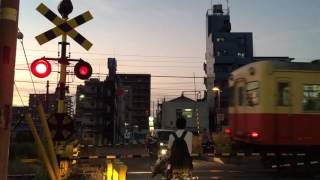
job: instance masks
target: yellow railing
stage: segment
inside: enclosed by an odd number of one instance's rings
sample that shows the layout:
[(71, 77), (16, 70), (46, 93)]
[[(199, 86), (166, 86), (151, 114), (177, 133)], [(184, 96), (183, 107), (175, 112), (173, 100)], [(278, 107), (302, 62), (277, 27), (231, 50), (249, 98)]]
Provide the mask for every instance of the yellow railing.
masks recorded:
[(107, 160), (106, 167), (104, 175), (104, 180), (126, 180), (127, 171), (127, 167), (124, 163), (117, 159), (113, 159), (115, 160)]

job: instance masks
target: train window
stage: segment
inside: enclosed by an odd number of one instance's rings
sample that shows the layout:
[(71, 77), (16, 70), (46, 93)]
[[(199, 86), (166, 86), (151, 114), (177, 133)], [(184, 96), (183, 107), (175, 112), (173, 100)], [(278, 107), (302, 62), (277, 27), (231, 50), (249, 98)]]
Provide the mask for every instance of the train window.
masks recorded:
[(234, 93), (235, 95), (234, 91), (234, 87), (232, 85), (229, 89), (229, 105), (230, 107), (234, 106)]
[(305, 85), (303, 86), (304, 94), (303, 105), (304, 111), (320, 111), (320, 85)]
[(244, 106), (245, 104), (245, 95), (244, 88), (243, 87), (239, 87), (238, 90), (238, 96), (239, 94), (238, 98), (238, 102), (239, 106)]
[(289, 106), (290, 98), (289, 100), (290, 94), (290, 89), (289, 82), (278, 82), (278, 103), (277, 101), (278, 106)]
[(251, 81), (253, 82), (248, 82), (247, 85), (247, 97), (248, 105), (250, 106), (254, 106), (259, 104), (259, 82), (257, 81)]

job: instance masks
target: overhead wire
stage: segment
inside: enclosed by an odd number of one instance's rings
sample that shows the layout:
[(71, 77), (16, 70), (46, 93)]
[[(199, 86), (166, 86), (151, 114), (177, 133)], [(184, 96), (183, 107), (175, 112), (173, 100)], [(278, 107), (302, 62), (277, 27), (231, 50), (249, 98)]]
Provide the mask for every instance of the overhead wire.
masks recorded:
[[(17, 84), (16, 86), (16, 82), (14, 82), (14, 85), (18, 95), (20, 99), (21, 103), (22, 104), (24, 108), (26, 108), (26, 107), (23, 101), (19, 90)], [(20, 119), (19, 120), (13, 128), (13, 131), (19, 126), (22, 120), (22, 118)], [(24, 109), (24, 115), (26, 111), (26, 110), (27, 109)]]
[[(18, 33), (20, 33), (22, 35), (21, 38), (18, 38), (21, 44), (24, 54), (25, 58), (28, 68), (31, 80), (33, 82), (34, 82), (33, 79), (30, 68), (28, 60), (24, 46), (23, 39), (23, 35), (19, 28), (18, 29)], [(35, 94), (36, 94), (36, 89), (34, 83), (33, 84), (33, 86)]]

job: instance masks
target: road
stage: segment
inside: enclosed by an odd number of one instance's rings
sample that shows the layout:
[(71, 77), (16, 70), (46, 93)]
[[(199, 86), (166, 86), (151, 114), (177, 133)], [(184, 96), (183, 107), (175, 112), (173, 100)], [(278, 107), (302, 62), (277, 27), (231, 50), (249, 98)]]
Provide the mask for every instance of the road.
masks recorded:
[[(276, 179), (283, 180), (302, 179), (300, 180), (316, 179), (320, 179), (320, 176), (314, 175), (309, 174), (311, 173), (278, 173), (276, 169), (266, 168), (262, 167), (261, 163), (259, 158), (241, 157), (243, 158), (226, 158), (222, 159), (216, 158), (215, 160), (206, 158), (194, 158), (194, 168), (193, 175), (201, 180), (204, 179), (210, 180), (211, 179), (240, 180), (272, 180)], [(146, 153), (143, 148), (135, 147), (118, 147), (116, 148), (100, 148), (95, 150), (95, 153), (101, 155), (99, 156), (110, 154), (124, 155), (133, 154), (137, 156), (133, 157), (126, 157), (120, 159), (128, 166), (127, 177), (128, 180), (138, 180), (151, 179), (151, 167), (153, 166), (156, 159), (154, 158), (141, 156)], [(102, 164), (106, 160), (100, 159), (91, 159), (91, 166), (89, 169), (96, 165)], [(165, 179), (159, 175), (152, 179)], [(91, 172), (98, 172), (93, 168)], [(320, 173), (319, 168), (320, 164), (317, 167)]]

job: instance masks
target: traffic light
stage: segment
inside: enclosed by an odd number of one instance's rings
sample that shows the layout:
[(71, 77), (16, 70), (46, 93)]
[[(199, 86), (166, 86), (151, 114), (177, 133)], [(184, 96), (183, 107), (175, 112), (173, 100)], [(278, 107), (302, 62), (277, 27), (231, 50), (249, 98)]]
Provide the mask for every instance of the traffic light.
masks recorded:
[(75, 65), (74, 70), (74, 72), (77, 78), (81, 79), (82, 80), (88, 79), (92, 74), (92, 68), (90, 64), (82, 60), (81, 60)]
[(33, 75), (39, 78), (44, 78), (48, 76), (51, 72), (51, 65), (46, 59), (42, 58), (43, 59), (38, 59), (32, 62), (31, 67), (31, 71)]

